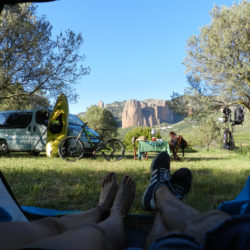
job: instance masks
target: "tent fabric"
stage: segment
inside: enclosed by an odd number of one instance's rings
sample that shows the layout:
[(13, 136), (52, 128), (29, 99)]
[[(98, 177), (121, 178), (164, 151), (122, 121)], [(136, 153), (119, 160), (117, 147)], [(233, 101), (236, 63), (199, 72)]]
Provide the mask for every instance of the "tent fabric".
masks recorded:
[(223, 211), (233, 216), (234, 215), (239, 215), (250, 214), (250, 176), (249, 176), (245, 186), (239, 194), (235, 199), (230, 201), (226, 201), (219, 205), (218, 209)]
[(26, 217), (23, 213), (10, 188), (6, 180), (1, 172), (0, 173), (0, 215), (1, 221), (19, 221), (26, 222), (28, 221)]

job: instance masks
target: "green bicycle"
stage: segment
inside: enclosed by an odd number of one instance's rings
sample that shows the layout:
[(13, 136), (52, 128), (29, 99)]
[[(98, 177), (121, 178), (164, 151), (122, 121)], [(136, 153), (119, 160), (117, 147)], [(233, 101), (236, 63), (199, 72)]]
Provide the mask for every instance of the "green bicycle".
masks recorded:
[[(69, 136), (63, 139), (60, 143), (58, 149), (58, 153), (61, 158), (65, 160), (72, 161), (83, 158), (86, 153), (87, 153), (84, 146), (84, 143), (90, 143), (92, 151), (92, 155), (95, 155), (97, 153), (102, 153), (103, 157), (108, 161), (114, 160), (117, 161), (121, 160), (124, 156), (125, 152), (125, 148), (121, 141), (117, 139), (113, 138), (103, 141), (103, 136), (105, 131), (110, 129), (102, 129), (102, 134), (99, 136), (94, 135), (86, 130), (87, 122), (82, 127), (82, 129), (77, 136)], [(98, 143), (93, 143), (90, 138), (90, 136), (98, 141)], [(82, 134), (84, 134), (87, 141), (82, 141), (81, 138)]]

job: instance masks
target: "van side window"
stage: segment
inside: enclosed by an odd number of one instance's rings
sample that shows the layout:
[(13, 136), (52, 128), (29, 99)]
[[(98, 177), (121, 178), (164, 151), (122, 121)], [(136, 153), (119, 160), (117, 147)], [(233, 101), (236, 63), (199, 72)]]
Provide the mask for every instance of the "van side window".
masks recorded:
[(35, 119), (37, 123), (45, 126), (49, 126), (48, 125), (49, 114), (48, 111), (44, 110), (39, 110), (36, 112), (36, 116)]
[(6, 113), (0, 113), (0, 128), (26, 128), (30, 123), (32, 119), (32, 112), (8, 112)]

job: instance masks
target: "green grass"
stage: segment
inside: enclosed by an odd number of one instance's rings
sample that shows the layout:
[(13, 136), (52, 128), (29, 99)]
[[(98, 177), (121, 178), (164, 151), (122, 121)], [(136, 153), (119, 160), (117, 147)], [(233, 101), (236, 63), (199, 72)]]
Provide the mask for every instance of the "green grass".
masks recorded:
[[(1, 158), (0, 169), (6, 177), (17, 199), (21, 205), (36, 206), (47, 208), (75, 210), (85, 210), (97, 205), (100, 191), (100, 184), (104, 176), (111, 171), (116, 171), (119, 181), (124, 174), (129, 174), (134, 178), (137, 184), (136, 198), (132, 208), (131, 213), (146, 213), (142, 209), (140, 203), (141, 196), (147, 185), (149, 180), (149, 171), (152, 155), (148, 161), (135, 161), (129, 157), (118, 162), (107, 162), (102, 157), (95, 159), (83, 159), (77, 162), (66, 162), (58, 158), (51, 159), (44, 156), (34, 157), (16, 154)], [(171, 169), (174, 171), (182, 167), (187, 167), (191, 169), (193, 173), (193, 182), (192, 189), (186, 200), (187, 203), (202, 211), (215, 208), (223, 201), (233, 199), (243, 187), (248, 175), (250, 175), (250, 154), (248, 149), (241, 153), (220, 150), (202, 151), (195, 153), (188, 153), (184, 161), (171, 163)]]

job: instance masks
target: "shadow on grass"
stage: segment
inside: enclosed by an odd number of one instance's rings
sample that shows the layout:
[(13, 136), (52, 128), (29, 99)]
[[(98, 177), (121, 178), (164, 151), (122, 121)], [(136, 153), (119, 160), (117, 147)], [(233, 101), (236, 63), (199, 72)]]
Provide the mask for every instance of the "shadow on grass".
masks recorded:
[(19, 152), (17, 153), (9, 153), (5, 155), (0, 155), (0, 158), (41, 158), (46, 157), (46, 154), (42, 154), (36, 155), (36, 156), (29, 153), (23, 152)]
[[(12, 153), (5, 155), (0, 155), (0, 159), (3, 158), (15, 158), (32, 159), (42, 159), (47, 158), (47, 155), (44, 153), (42, 153), (38, 155), (34, 155), (27, 153), (23, 152), (19, 152), (17, 153)], [(100, 153), (99, 153), (94, 156), (90, 155), (86, 155), (81, 159), (88, 159), (92, 160), (101, 159), (105, 159), (103, 155)], [(55, 157), (55, 159), (60, 159), (59, 155), (58, 157)], [(75, 160), (78, 161), (77, 157)]]
[(241, 170), (238, 173), (230, 171), (223, 170), (205, 169), (192, 170), (193, 176), (193, 183), (191, 191), (187, 199), (187, 203), (194, 207), (204, 211), (217, 208), (219, 204), (225, 201), (231, 200), (235, 198), (243, 188), (250, 173), (250, 169)]
[(195, 157), (191, 156), (193, 157), (189, 157), (181, 158), (181, 161), (188, 162), (195, 161), (193, 162), (202, 161), (207, 161), (222, 160), (228, 159), (231, 157), (227, 156), (229, 157), (212, 157), (214, 156), (208, 157), (198, 157), (200, 156)]
[[(19, 168), (1, 168), (2, 171), (9, 183), (17, 199), (21, 205), (34, 206), (64, 210), (86, 210), (96, 206), (98, 202), (101, 186), (102, 178), (110, 171), (103, 169), (70, 168), (49, 168), (48, 170), (36, 168), (31, 169)], [(238, 172), (231, 172), (226, 170), (205, 168), (207, 169), (193, 169), (193, 184), (190, 192), (186, 200), (188, 204), (202, 211), (216, 208), (222, 201), (234, 199), (244, 186), (248, 175), (250, 175), (250, 169), (242, 170)], [(148, 214), (141, 208), (141, 197), (149, 182), (149, 169), (139, 168), (131, 168), (118, 171), (117, 176), (119, 183), (125, 174), (131, 175), (137, 184), (136, 198), (131, 213)]]
[[(40, 159), (45, 158), (47, 157), (45, 153), (43, 152), (38, 155), (33, 155), (29, 153), (23, 152), (19, 152), (17, 153), (10, 153), (6, 155), (0, 155), (0, 158), (23, 158)], [(211, 159), (211, 160), (216, 159), (220, 159), (222, 158), (210, 157), (203, 157), (205, 158), (197, 157), (188, 157), (182, 158), (181, 156), (180, 160), (183, 161), (194, 161), (206, 159)], [(105, 159), (101, 153), (98, 153), (94, 156), (90, 155), (86, 155), (82, 158), (85, 159), (94, 159), (92, 160), (99, 159)], [(134, 156), (132, 152), (128, 151), (127, 154), (125, 151), (124, 159), (133, 160), (134, 160)], [(155, 158), (154, 157), (160, 152), (149, 152), (148, 156), (148, 160), (151, 161)], [(146, 158), (142, 156), (141, 161), (146, 160)], [(188, 155), (187, 153), (186, 157)]]

